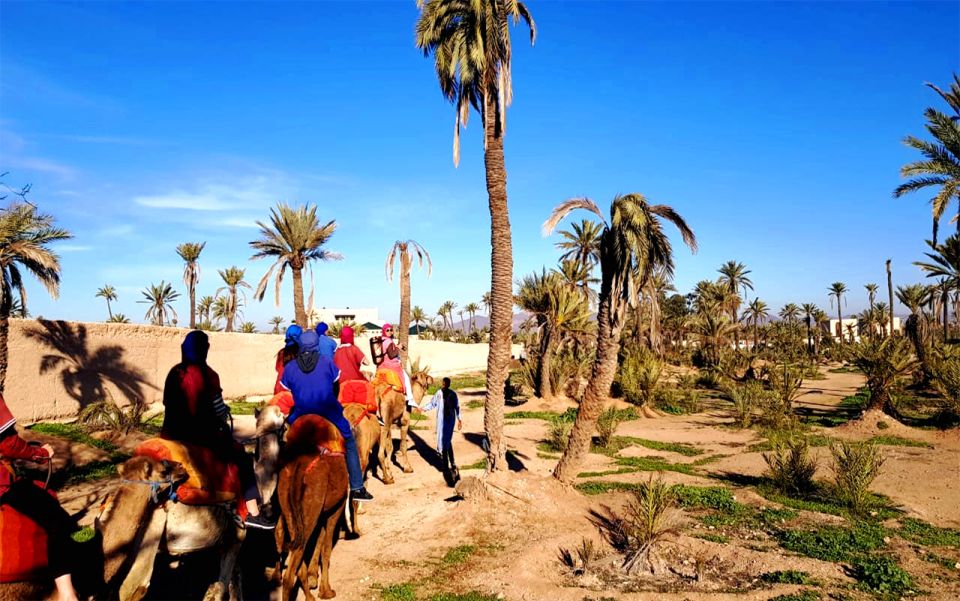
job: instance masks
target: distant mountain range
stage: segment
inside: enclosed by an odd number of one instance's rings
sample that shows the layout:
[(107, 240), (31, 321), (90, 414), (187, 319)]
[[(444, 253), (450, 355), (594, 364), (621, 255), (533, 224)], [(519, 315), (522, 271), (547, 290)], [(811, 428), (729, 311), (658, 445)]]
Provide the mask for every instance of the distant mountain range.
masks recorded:
[[(525, 312), (522, 312), (514, 314), (512, 328), (513, 332), (517, 332), (525, 321), (530, 318), (530, 314)], [(470, 332), (471, 321), (466, 315), (462, 321), (454, 319), (453, 329), (466, 332)], [(483, 329), (489, 325), (489, 317), (484, 315), (476, 315), (473, 320), (473, 327), (476, 329)]]

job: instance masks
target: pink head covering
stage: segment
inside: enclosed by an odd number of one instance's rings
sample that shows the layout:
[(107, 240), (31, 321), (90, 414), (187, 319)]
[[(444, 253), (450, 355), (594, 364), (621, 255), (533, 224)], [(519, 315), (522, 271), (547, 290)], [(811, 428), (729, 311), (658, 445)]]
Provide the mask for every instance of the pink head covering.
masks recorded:
[(341, 330), (340, 338), (341, 344), (354, 344), (354, 332), (352, 328), (348, 326), (344, 326)]
[(392, 325), (389, 323), (385, 323), (382, 327), (382, 328), (381, 332), (382, 336), (387, 337), (387, 332), (386, 334), (387, 329), (392, 329)]

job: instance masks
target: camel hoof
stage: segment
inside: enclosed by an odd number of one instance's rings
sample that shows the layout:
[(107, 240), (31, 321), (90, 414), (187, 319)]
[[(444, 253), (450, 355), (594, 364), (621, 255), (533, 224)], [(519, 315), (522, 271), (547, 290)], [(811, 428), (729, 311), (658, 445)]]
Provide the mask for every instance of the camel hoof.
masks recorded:
[(384, 477), (382, 482), (386, 485), (390, 485), (395, 483), (394, 478), (390, 477)]
[(407, 466), (403, 468), (403, 472), (408, 474), (413, 472), (414, 471), (412, 467), (408, 466)]
[(321, 592), (320, 597), (323, 599), (330, 599), (336, 597), (336, 592), (332, 589), (327, 590), (329, 591), (325, 591)]

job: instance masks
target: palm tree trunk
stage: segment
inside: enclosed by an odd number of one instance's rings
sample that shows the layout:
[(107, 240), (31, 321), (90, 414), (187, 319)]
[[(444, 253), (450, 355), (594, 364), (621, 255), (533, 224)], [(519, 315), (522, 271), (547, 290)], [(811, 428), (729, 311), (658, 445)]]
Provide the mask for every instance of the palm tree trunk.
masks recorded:
[(410, 283), (410, 258), (405, 248), (401, 250), (400, 263), (400, 283), (401, 293), (400, 297), (399, 334), (398, 339), (401, 346), (400, 355), (402, 362), (406, 363), (408, 356), (408, 352), (410, 316), (410, 302), (411, 298)]
[(551, 375), (552, 367), (553, 341), (554, 337), (553, 328), (548, 324), (544, 324), (542, 332), (541, 351), (540, 364), (538, 376), (538, 380), (539, 396), (545, 400), (552, 400), (553, 396)]
[(226, 321), (225, 332), (233, 332), (236, 309), (236, 295), (234, 290), (229, 290), (229, 296), (230, 302), (226, 316)]
[(842, 347), (844, 344), (843, 327), (842, 318), (841, 303), (841, 299), (839, 295), (837, 296), (838, 304), (838, 325), (840, 344)]
[(731, 324), (733, 329), (734, 341), (734, 350), (739, 352), (739, 323), (737, 317), (737, 312), (736, 308), (732, 308), (731, 313), (732, 320)]
[(753, 329), (754, 351), (758, 348), (758, 319), (754, 319)]
[(892, 281), (891, 261), (889, 258), (886, 262), (887, 281), (888, 287), (889, 309), (889, 336), (894, 336), (894, 295)]
[(112, 312), (111, 308), (110, 301), (111, 300), (107, 299), (108, 311), (108, 316), (111, 321), (112, 321)]
[(944, 293), (941, 298), (942, 312), (942, 317), (943, 339), (944, 344), (948, 343), (949, 333), (948, 321), (949, 317), (948, 315), (949, 307), (948, 298), (946, 293)]
[[(592, 368), (591, 377), (578, 410), (566, 450), (557, 465), (553, 473), (554, 477), (566, 484), (572, 483), (578, 473), (583, 457), (589, 449), (597, 420), (609, 398), (610, 389), (615, 376), (620, 348), (620, 331), (623, 325), (614, 328), (611, 313), (616, 310), (611, 307), (610, 283), (605, 283), (598, 311), (597, 353)], [(622, 314), (616, 323), (622, 324)]]
[[(196, 314), (195, 285), (191, 285), (189, 289), (190, 307), (190, 328), (195, 330), (196, 326)], [(109, 309), (109, 302), (108, 304), (108, 311)]]
[(305, 310), (303, 292), (302, 268), (295, 267), (291, 266), (292, 271), (295, 315), (295, 320), (298, 325), (305, 329), (309, 326)]
[(486, 181), (491, 219), (491, 284), (492, 306), (490, 321), (490, 337), (486, 378), (486, 389), (484, 427), (489, 445), (487, 467), (489, 472), (506, 469), (505, 444), (503, 438), (503, 429), (505, 398), (504, 387), (509, 372), (512, 325), (513, 290), (513, 271), (512, 240), (509, 217), (503, 139), (495, 109), (495, 103), (491, 99), (484, 103), (485, 163)]

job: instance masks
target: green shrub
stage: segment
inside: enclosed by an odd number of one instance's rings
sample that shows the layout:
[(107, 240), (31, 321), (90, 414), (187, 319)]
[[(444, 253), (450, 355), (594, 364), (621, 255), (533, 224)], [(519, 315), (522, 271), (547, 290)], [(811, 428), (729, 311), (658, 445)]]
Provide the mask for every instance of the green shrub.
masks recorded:
[(450, 566), (459, 564), (465, 562), (472, 555), (476, 552), (477, 548), (473, 545), (459, 545), (448, 550), (441, 560), (441, 564), (445, 566)]
[(742, 384), (733, 384), (726, 387), (725, 392), (733, 403), (733, 414), (737, 427), (746, 428), (752, 424), (755, 412), (760, 408), (769, 395), (761, 382), (755, 380)]
[(847, 505), (854, 514), (862, 514), (869, 508), (869, 504), (873, 497), (869, 491), (869, 486), (878, 475), (884, 461), (879, 452), (878, 447), (872, 444), (860, 443), (849, 443), (844, 441), (830, 446), (833, 459), (833, 466), (835, 493), (838, 499)]
[(956, 416), (960, 416), (960, 350), (950, 345), (941, 345), (934, 348), (928, 358), (928, 364), (930, 375), (930, 383), (941, 396), (941, 406), (944, 411)]
[(723, 487), (699, 487), (683, 485), (676, 485), (672, 487), (673, 492), (681, 506), (691, 508), (707, 508), (730, 512), (739, 510), (743, 506), (735, 500), (730, 490)]
[(817, 601), (822, 598), (818, 592), (811, 590), (804, 590), (797, 593), (780, 595), (772, 598), (768, 601)]
[(708, 369), (700, 372), (696, 379), (696, 387), (704, 389), (719, 389), (722, 383), (722, 375), (719, 371)]
[(901, 537), (925, 546), (946, 546), (960, 549), (960, 530), (934, 526), (924, 521), (912, 518), (902, 519), (901, 528), (897, 531)]
[(765, 573), (761, 576), (761, 580), (768, 583), (781, 584), (796, 584), (801, 585), (816, 584), (815, 580), (811, 578), (810, 574), (806, 572), (794, 570), (785, 570)]
[(813, 478), (817, 469), (817, 461), (809, 452), (809, 448), (806, 438), (796, 437), (783, 443), (777, 444), (771, 452), (762, 454), (764, 459), (768, 466), (768, 477), (778, 489), (788, 494), (801, 494), (811, 491), (814, 487)]
[(668, 534), (675, 531), (676, 515), (672, 510), (675, 504), (675, 496), (672, 489), (660, 478), (655, 480), (651, 479), (647, 482), (641, 482), (633, 492), (633, 497), (626, 507), (625, 512), (619, 524), (625, 552), (624, 568), (629, 573), (645, 565), (649, 565), (649, 555), (655, 544)]
[(814, 530), (785, 530), (778, 533), (777, 537), (781, 545), (788, 550), (810, 557), (821, 560), (842, 563), (850, 563), (862, 554), (868, 553), (884, 546), (885, 529), (876, 524), (863, 522), (851, 527), (827, 526)]
[(400, 584), (395, 584), (387, 586), (381, 589), (381, 597), (382, 601), (416, 601), (416, 595), (414, 585), (410, 583), (404, 583)]
[(566, 450), (573, 424), (573, 422), (558, 419), (551, 421), (546, 445), (549, 449), (555, 452), (562, 452)]
[(870, 555), (856, 559), (853, 564), (853, 576), (867, 588), (875, 592), (897, 594), (905, 592), (913, 588), (913, 582), (910, 574), (900, 567), (894, 559), (885, 555)]
[(642, 407), (651, 400), (654, 392), (657, 388), (663, 365), (661, 361), (651, 352), (643, 347), (638, 347), (626, 352), (619, 367), (617, 381), (624, 397), (628, 402)]
[(620, 422), (619, 413), (616, 408), (611, 406), (604, 411), (599, 417), (596, 425), (598, 442), (598, 446), (603, 447), (608, 447), (613, 437)]

